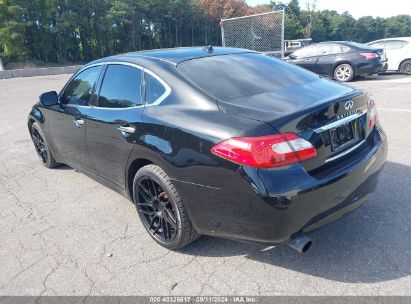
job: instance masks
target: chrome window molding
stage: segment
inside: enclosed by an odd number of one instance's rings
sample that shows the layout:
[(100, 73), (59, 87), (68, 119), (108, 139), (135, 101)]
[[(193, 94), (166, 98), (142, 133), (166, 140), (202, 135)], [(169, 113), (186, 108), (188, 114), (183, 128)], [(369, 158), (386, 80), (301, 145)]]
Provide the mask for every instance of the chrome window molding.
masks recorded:
[[(157, 99), (153, 102), (149, 104), (146, 103), (145, 106), (153, 106), (158, 105), (166, 98), (170, 95), (171, 91), (171, 89), (166, 82), (153, 72), (152, 71), (145, 68), (143, 68), (143, 71), (148, 74), (154, 78), (158, 81), (159, 81), (161, 85), (165, 88), (165, 92)], [(145, 79), (144, 81), (144, 87), (145, 85)]]
[[(166, 91), (157, 99), (153, 103), (147, 104), (145, 100), (143, 104), (138, 106), (121, 108), (110, 108), (94, 106), (83, 106), (85, 107), (89, 107), (105, 109), (110, 110), (120, 110), (145, 107), (160, 105), (159, 104), (170, 95), (171, 89), (167, 83), (156, 74), (150, 70), (141, 66), (137, 64), (126, 62), (114, 62), (110, 61), (108, 62), (104, 62), (92, 64), (86, 66), (80, 70), (71, 78), (67, 84), (79, 74), (84, 71), (88, 69), (96, 66), (113, 65), (121, 65), (128, 66), (139, 69), (144, 73), (146, 73), (153, 77), (163, 85)], [(66, 87), (66, 85), (62, 91), (63, 92)], [(143, 82), (144, 86), (146, 84)]]

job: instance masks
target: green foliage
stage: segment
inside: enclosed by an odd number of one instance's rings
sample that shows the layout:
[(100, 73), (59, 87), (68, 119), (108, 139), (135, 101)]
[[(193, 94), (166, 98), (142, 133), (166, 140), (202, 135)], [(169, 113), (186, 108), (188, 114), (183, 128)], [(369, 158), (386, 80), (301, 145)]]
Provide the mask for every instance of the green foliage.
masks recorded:
[(5, 62), (6, 64), (8, 60), (14, 60), (16, 61), (25, 59), (27, 55), (27, 49), (25, 45), (25, 35), (27, 24), (20, 19), (24, 12), (24, 9), (17, 3), (8, 3), (11, 1), (0, 1), (0, 54), (6, 59)]
[[(387, 18), (375, 18), (368, 16), (355, 20), (347, 11), (340, 15), (335, 11), (326, 10), (320, 11), (315, 11), (301, 10), (297, 0), (291, 0), (288, 4), (278, 1), (271, 1), (270, 7), (275, 10), (281, 9), (285, 9), (286, 14), (285, 23), (285, 35), (286, 39), (305, 38), (312, 38), (314, 42), (337, 40), (350, 40), (360, 42), (367, 42), (379, 39), (392, 37), (411, 36), (411, 15), (403, 15)], [(311, 18), (310, 31), (311, 35), (307, 35), (307, 28), (310, 22)]]
[(287, 2), (272, 1), (270, 5), (264, 5), (253, 8), (248, 7), (244, 0), (0, 0), (0, 57), (7, 63), (28, 60), (65, 63), (86, 61), (113, 54), (145, 49), (198, 45), (221, 45), (220, 19), (280, 9), (285, 9), (285, 39), (303, 38), (310, 35), (314, 41), (337, 40), (350, 40), (365, 42), (385, 37), (404, 36), (411, 36), (411, 16), (403, 15), (384, 19), (366, 16), (356, 20), (347, 12), (340, 14), (334, 11), (318, 11), (301, 9), (297, 0)]

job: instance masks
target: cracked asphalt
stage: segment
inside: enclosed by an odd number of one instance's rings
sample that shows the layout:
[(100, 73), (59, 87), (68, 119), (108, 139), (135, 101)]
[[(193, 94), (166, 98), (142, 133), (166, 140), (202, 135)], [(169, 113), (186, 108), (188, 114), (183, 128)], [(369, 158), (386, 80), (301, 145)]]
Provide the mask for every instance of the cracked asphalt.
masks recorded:
[(377, 190), (366, 205), (341, 220), (311, 234), (313, 241), (312, 249), (302, 255), (285, 246), (262, 252), (260, 247), (211, 237), (203, 237), (181, 252), (168, 251), (151, 240), (140, 223), (131, 202), (82, 174), (67, 167), (50, 170), (43, 167), (39, 163), (26, 126), (27, 114), (41, 92), (60, 89), (70, 75), (53, 76), (0, 80), (0, 295), (218, 295), (411, 295), (411, 109), (411, 77), (392, 75), (373, 77), (353, 82), (352, 85), (365, 88), (373, 95), (379, 108), (379, 116), (389, 136), (389, 156)]

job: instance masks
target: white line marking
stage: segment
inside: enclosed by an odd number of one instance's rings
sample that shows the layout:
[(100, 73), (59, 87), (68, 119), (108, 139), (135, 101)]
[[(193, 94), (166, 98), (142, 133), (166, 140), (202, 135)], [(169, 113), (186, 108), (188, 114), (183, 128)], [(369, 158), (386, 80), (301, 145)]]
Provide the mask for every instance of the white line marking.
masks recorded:
[(380, 76), (379, 78), (371, 79), (365, 79), (364, 81), (367, 83), (387, 83), (404, 84), (411, 83), (411, 77), (398, 78), (392, 79), (383, 79), (384, 76)]
[(405, 112), (411, 112), (411, 109), (397, 109), (383, 108), (379, 108), (379, 107), (376, 109), (384, 111), (390, 111)]
[(379, 80), (382, 82), (389, 83), (406, 84), (411, 82), (411, 77), (406, 77), (406, 78), (390, 79), (385, 79)]

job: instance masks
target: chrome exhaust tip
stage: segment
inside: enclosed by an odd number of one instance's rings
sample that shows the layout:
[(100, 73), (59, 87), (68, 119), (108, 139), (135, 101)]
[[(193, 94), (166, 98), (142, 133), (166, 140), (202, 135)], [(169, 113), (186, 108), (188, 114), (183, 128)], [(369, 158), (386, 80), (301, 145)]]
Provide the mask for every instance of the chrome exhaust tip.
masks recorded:
[(307, 236), (304, 234), (298, 234), (290, 240), (287, 244), (287, 245), (300, 253), (304, 253), (308, 251), (310, 248), (312, 244), (312, 239)]

